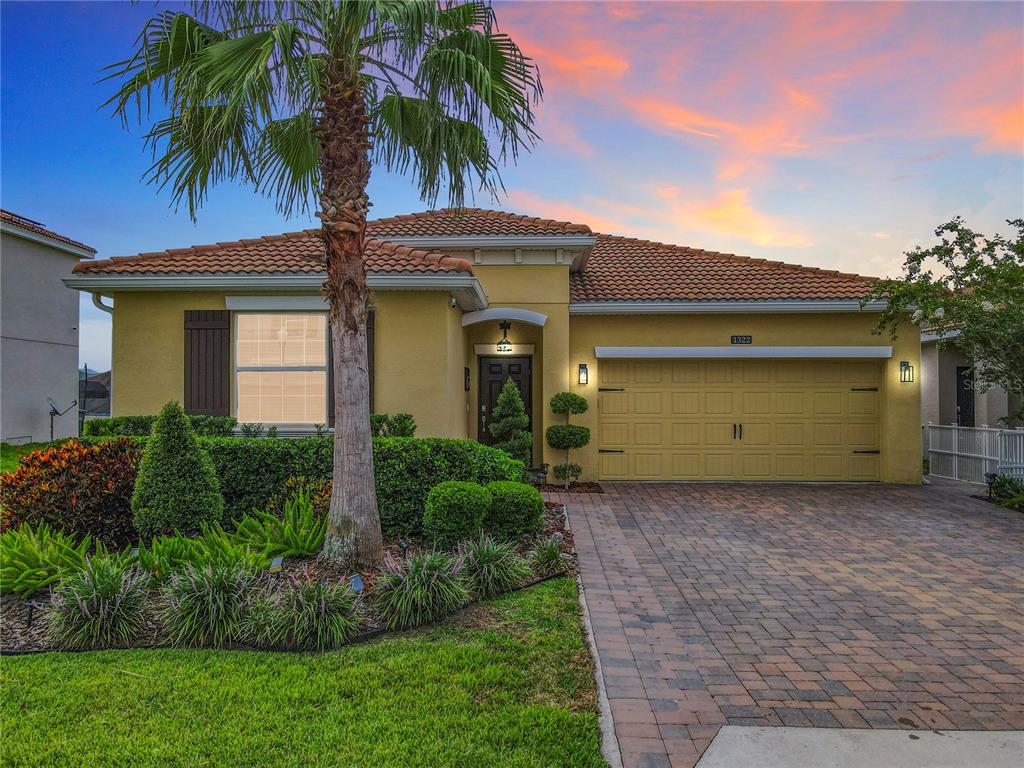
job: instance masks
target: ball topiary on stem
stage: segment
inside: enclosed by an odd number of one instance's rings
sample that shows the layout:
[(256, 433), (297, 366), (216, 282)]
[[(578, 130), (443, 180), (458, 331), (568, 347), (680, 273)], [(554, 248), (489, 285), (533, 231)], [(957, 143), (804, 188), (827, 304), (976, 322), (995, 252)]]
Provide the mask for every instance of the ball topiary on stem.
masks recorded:
[(570, 463), (570, 451), (584, 447), (590, 442), (590, 431), (587, 427), (569, 424), (570, 415), (585, 413), (588, 409), (588, 401), (577, 393), (561, 392), (554, 395), (549, 402), (553, 413), (565, 415), (566, 423), (562, 425), (551, 425), (546, 432), (547, 443), (553, 448), (565, 451), (565, 462), (557, 465), (553, 468), (556, 478), (564, 482), (564, 487), (568, 490), (569, 484), (583, 473), (579, 464)]
[(131, 505), (137, 530), (144, 539), (164, 533), (197, 531), (203, 524), (213, 525), (222, 522), (224, 503), (214, 466), (210, 458), (200, 446), (184, 412), (176, 402), (170, 402), (162, 409), (145, 448), (137, 477)]
[(529, 419), (518, 387), (510, 376), (504, 384), (492, 412), (492, 421), (488, 426), (488, 431), (497, 442), (493, 446), (524, 462), (525, 466), (530, 467), (532, 455), (532, 437), (529, 431)]

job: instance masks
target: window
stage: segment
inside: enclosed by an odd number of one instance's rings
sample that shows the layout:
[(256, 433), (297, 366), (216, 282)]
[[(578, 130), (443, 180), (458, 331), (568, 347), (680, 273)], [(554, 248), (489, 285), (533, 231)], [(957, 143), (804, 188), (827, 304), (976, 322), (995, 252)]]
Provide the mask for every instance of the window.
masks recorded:
[(238, 313), (235, 317), (235, 356), (237, 419), (243, 423), (259, 422), (273, 424), (321, 424), (327, 422), (327, 313), (289, 313), (276, 314), (254, 313)]

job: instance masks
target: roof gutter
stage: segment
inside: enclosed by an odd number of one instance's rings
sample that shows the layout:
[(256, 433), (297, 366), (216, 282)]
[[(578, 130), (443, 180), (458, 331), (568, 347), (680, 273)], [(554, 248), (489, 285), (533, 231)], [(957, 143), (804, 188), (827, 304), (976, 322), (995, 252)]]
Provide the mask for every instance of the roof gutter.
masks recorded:
[(811, 313), (881, 311), (886, 307), (886, 302), (871, 302), (863, 306), (856, 300), (761, 300), (755, 301), (613, 301), (581, 302), (570, 304), (569, 309), (570, 314), (585, 315), (657, 314), (746, 313)]
[(0, 221), (0, 231), (23, 239), (42, 244), (54, 249), (82, 258), (92, 259), (95, 255), (96, 251), (90, 248), (78, 246), (28, 230), (6, 221)]
[[(80, 273), (63, 279), (64, 284), (70, 288), (83, 291), (106, 294), (123, 291), (225, 291), (248, 290), (273, 291), (320, 291), (325, 278), (324, 273), (283, 274), (279, 275), (257, 274), (229, 274), (111, 275)], [(436, 273), (430, 274), (374, 273), (367, 273), (367, 284), (373, 290), (405, 290), (448, 291), (455, 295), (465, 310), (477, 310), (487, 308), (487, 298), (477, 278), (464, 274)]]

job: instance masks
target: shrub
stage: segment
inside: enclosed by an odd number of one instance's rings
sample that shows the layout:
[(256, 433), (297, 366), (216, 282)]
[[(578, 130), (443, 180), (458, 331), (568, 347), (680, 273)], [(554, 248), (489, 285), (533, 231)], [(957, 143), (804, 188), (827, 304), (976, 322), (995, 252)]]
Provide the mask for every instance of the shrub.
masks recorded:
[(72, 648), (98, 648), (129, 644), (137, 637), (145, 623), (149, 578), (147, 574), (116, 559), (100, 557), (87, 559), (82, 570), (62, 579), (54, 591), (53, 600), (47, 614), (47, 626), (50, 637), (58, 644)]
[(285, 502), (282, 516), (278, 517), (271, 513), (255, 510), (235, 523), (234, 539), (269, 558), (279, 557), (310, 557), (319, 552), (323, 545), (327, 523), (327, 517), (316, 515), (308, 496), (300, 493)]
[(90, 536), (113, 545), (122, 545), (136, 538), (130, 500), (141, 453), (139, 446), (127, 439), (116, 439), (89, 445), (73, 440), (25, 455), (17, 469), (5, 475), (0, 493), (0, 531), (26, 523), (36, 525), (42, 522), (76, 537)]
[(521, 585), (529, 578), (531, 571), (526, 561), (518, 555), (511, 543), (497, 543), (491, 536), (483, 535), (477, 539), (462, 545), (461, 550), (463, 574), (474, 595), (481, 599), (486, 599), (501, 593), (510, 591)]
[(390, 554), (386, 557), (385, 571), (374, 580), (372, 592), (379, 621), (389, 629), (409, 628), (441, 619), (462, 607), (470, 598), (469, 589), (461, 573), (459, 561), (444, 552), (414, 553), (408, 560), (397, 564)]
[(448, 481), (439, 484), (430, 490), (427, 496), (423, 522), (423, 532), (436, 546), (449, 547), (478, 533), (491, 506), (491, 494), (486, 488), (476, 483), (461, 481)]
[(221, 523), (224, 504), (214, 466), (210, 458), (200, 447), (178, 403), (168, 403), (162, 410), (144, 450), (132, 500), (136, 529), (145, 537), (172, 531), (194, 532), (203, 524)]
[(134, 558), (140, 568), (151, 574), (156, 581), (164, 581), (174, 574), (182, 572), (189, 566), (200, 569), (206, 566), (221, 567), (239, 567), (251, 569), (265, 568), (271, 561), (263, 553), (235, 540), (233, 536), (216, 527), (204, 527), (202, 537), (189, 537), (178, 535), (154, 537), (148, 547), (141, 543)]
[(370, 414), (371, 433), (373, 437), (415, 437), (416, 425), (413, 415), (406, 413), (398, 413), (393, 415), (385, 414)]
[(48, 587), (63, 576), (75, 572), (84, 566), (90, 543), (88, 536), (76, 545), (73, 539), (58, 531), (54, 531), (43, 521), (34, 528), (26, 523), (0, 534), (0, 593), (12, 592), (26, 598)]
[[(386, 437), (374, 439), (376, 489), (384, 531), (390, 536), (420, 535), (426, 496), (432, 487), (445, 480), (465, 480), (485, 484), (495, 480), (522, 480), (524, 466), (503, 452), (470, 440)], [(206, 451), (214, 465), (224, 499), (224, 514), (220, 522), (227, 523), (255, 509), (264, 509), (273, 497), (280, 494), (291, 476), (302, 475), (313, 481), (327, 481), (331, 475), (333, 442), (331, 438), (255, 439), (225, 437), (221, 438), (197, 438), (198, 445)], [(133, 438), (132, 443), (146, 447), (152, 438)], [(105, 444), (105, 439), (89, 438), (87, 445)]]
[[(82, 436), (146, 436), (150, 434), (157, 418), (154, 414), (147, 416), (122, 416), (87, 420), (83, 423)], [(201, 436), (231, 436), (237, 424), (237, 418), (203, 415), (188, 415), (188, 419), (194, 432)]]
[(556, 534), (540, 541), (528, 555), (528, 562), (535, 575), (543, 577), (566, 572), (567, 568), (566, 560), (562, 556), (562, 537)]
[(507, 481), (495, 481), (486, 486), (492, 497), (491, 506), (484, 520), (484, 528), (498, 539), (512, 539), (525, 535), (536, 533), (542, 527), (544, 514), (544, 501), (539, 491), (529, 484)]
[(326, 516), (329, 510), (332, 487), (332, 481), (326, 478), (308, 477), (304, 475), (293, 475), (287, 479), (281, 491), (272, 495), (263, 510), (278, 517), (283, 515), (286, 502), (297, 494), (303, 494), (309, 497), (314, 513), (319, 516)]
[(569, 424), (570, 415), (585, 413), (588, 409), (588, 403), (582, 396), (569, 392), (561, 392), (551, 396), (550, 407), (554, 413), (566, 415), (565, 425), (550, 425), (546, 431), (547, 442), (552, 448), (565, 451), (565, 462), (553, 467), (556, 478), (563, 481), (565, 488), (569, 487), (570, 483), (581, 476), (583, 470), (578, 464), (570, 462), (570, 451), (581, 448), (590, 443), (590, 428)]
[(575, 463), (564, 463), (555, 465), (552, 469), (556, 479), (564, 483), (566, 487), (572, 482), (578, 479), (582, 474), (582, 466)]
[(321, 651), (339, 647), (356, 635), (360, 625), (358, 596), (347, 584), (302, 580), (291, 578), (285, 585), (256, 601), (243, 621), (242, 635), (249, 643), (258, 647), (273, 647)]
[(190, 565), (182, 573), (173, 575), (165, 588), (166, 603), (161, 613), (164, 626), (170, 640), (174, 645), (199, 646), (205, 645), (222, 646), (236, 637), (246, 607), (253, 594), (255, 580), (251, 570), (237, 566), (205, 566), (198, 569)]
[(494, 447), (504, 451), (514, 458), (523, 462), (525, 466), (530, 466), (532, 455), (532, 436), (528, 430), (529, 421), (519, 388), (510, 376), (504, 384), (491, 415), (492, 421), (488, 426), (488, 431), (496, 440)]
[(993, 502), (1001, 503), (1019, 496), (1024, 495), (1024, 479), (1015, 477), (1010, 475), (1001, 474), (996, 477), (992, 484), (991, 490)]

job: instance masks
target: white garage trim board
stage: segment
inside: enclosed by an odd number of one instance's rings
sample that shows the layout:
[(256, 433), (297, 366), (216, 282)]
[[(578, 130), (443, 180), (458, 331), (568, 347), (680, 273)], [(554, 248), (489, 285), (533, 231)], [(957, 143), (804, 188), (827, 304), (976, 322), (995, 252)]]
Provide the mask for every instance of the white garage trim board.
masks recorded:
[(892, 357), (892, 346), (769, 346), (761, 347), (737, 345), (733, 346), (666, 346), (662, 347), (600, 346), (595, 347), (595, 354), (598, 359), (680, 359), (713, 358), (775, 359), (783, 358), (794, 359), (884, 359)]

